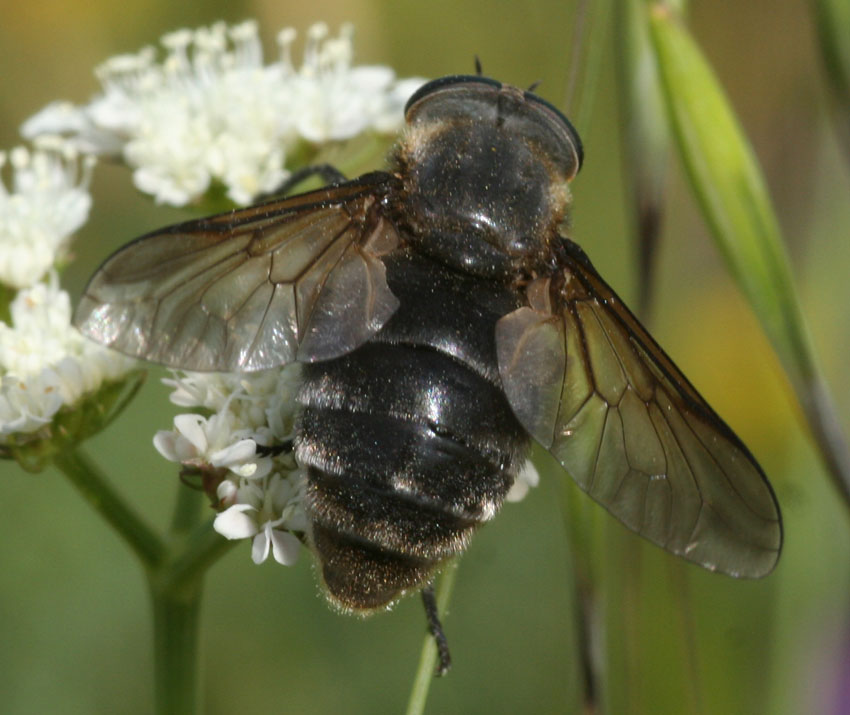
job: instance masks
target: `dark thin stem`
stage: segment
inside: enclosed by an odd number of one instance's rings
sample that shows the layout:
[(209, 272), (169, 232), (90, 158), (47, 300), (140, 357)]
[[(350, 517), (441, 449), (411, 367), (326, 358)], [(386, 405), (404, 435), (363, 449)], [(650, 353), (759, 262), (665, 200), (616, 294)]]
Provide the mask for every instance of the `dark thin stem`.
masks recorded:
[(154, 568), (163, 561), (165, 553), (165, 547), (162, 541), (134, 510), (130, 507), (108, 482), (96, 464), (78, 449), (65, 451), (56, 455), (54, 459), (55, 464), (69, 479), (86, 500), (119, 534), (148, 569)]
[(596, 611), (596, 601), (593, 587), (587, 575), (582, 573), (582, 569), (575, 567), (573, 576), (575, 589), (574, 598), (576, 618), (576, 624), (582, 681), (582, 698), (585, 714), (597, 713), (598, 707), (599, 684), (594, 654), (596, 642), (599, 636), (596, 632), (598, 619)]
[(576, 646), (582, 692), (581, 697), (585, 715), (592, 715), (599, 711), (599, 699), (603, 696), (606, 683), (600, 666), (605, 645), (601, 630), (598, 596), (595, 586), (597, 575), (594, 571), (594, 564), (591, 558), (594, 523), (594, 512), (588, 508), (588, 500), (572, 485), (563, 480), (561, 492), (562, 498), (561, 504), (567, 547), (570, 553), (572, 602), (577, 641)]

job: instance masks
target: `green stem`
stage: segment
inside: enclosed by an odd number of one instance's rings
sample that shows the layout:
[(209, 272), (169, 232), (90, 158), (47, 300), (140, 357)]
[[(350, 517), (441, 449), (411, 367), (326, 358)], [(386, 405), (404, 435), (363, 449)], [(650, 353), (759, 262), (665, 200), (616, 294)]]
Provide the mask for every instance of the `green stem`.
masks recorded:
[(208, 568), (239, 542), (227, 540), (212, 529), (213, 520), (209, 520), (195, 529), (185, 541), (180, 550), (171, 561), (167, 570), (161, 574), (161, 586), (170, 590), (179, 590), (202, 578)]
[(682, 672), (687, 676), (682, 679), (685, 690), (685, 697), (682, 701), (688, 703), (690, 712), (700, 715), (705, 712), (702, 680), (704, 671), (700, 666), (693, 602), (688, 575), (683, 564), (679, 560), (667, 559), (666, 563), (672, 591), (672, 601), (675, 605), (680, 622), (678, 629), (681, 634), (682, 659), (683, 663)]
[[(437, 646), (434, 637), (429, 633), (425, 638), (422, 649), (420, 659), (405, 715), (421, 715), (424, 711), (430, 686), (435, 672), (438, 660)], [(454, 584), (458, 565), (457, 561), (453, 561), (445, 567), (436, 590), (436, 597), (438, 609), (441, 619), (445, 614)]]
[(204, 493), (181, 485), (178, 491), (171, 524), (171, 542), (168, 560), (148, 576), (154, 616), (154, 667), (156, 712), (160, 715), (178, 715), (201, 712), (198, 653), (200, 604), (205, 571), (234, 543), (227, 541), (212, 529), (212, 519), (199, 526)]
[(168, 545), (130, 508), (107, 481), (95, 463), (78, 450), (69, 450), (55, 455), (55, 463), (82, 495), (131, 547), (146, 569), (153, 608), (154, 632), (154, 668), (156, 712), (160, 715), (180, 715), (196, 713), (201, 711), (198, 666), (199, 617), (204, 574), (209, 567), (233, 545), (213, 531), (212, 520), (198, 526), (204, 496), (201, 492), (183, 487), (179, 489), (170, 531), (170, 541)]
[(165, 547), (162, 541), (137, 513), (131, 509), (108, 482), (97, 465), (80, 450), (76, 449), (59, 452), (54, 458), (55, 464), (69, 479), (86, 500), (119, 534), (130, 547), (147, 569), (153, 568), (162, 562), (165, 554)]
[(205, 493), (198, 489), (189, 488), (184, 485), (178, 489), (170, 530), (174, 536), (184, 536), (194, 530), (200, 521), (201, 513), (201, 505), (205, 499)]
[(164, 587), (152, 577), (150, 581), (154, 623), (154, 667), (156, 712), (160, 715), (191, 715), (201, 711), (198, 666), (199, 617), (203, 579), (198, 579), (190, 586), (179, 589)]
[(181, 486), (178, 491), (171, 526), (171, 542), (168, 560), (148, 575), (153, 609), (154, 627), (154, 667), (156, 712), (160, 715), (178, 715), (201, 712), (198, 653), (200, 605), (205, 572), (232, 544), (213, 531), (212, 520), (198, 526), (204, 496), (202, 492)]

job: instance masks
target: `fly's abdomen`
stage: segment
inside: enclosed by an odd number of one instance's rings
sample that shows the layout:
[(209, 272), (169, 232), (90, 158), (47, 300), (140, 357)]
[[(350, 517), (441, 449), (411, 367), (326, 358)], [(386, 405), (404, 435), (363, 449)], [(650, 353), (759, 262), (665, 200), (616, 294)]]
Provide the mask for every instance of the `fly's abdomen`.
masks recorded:
[(342, 358), (306, 366), (297, 443), (297, 457), (308, 470), (307, 514), (311, 521), (311, 535), (330, 597), (341, 606), (361, 610), (382, 607), (408, 589), (424, 583), (437, 565), (465, 548), (474, 530), (497, 513), (525, 454), (527, 439), (509, 406), (498, 382), (493, 344), (494, 322), (511, 307), (511, 293), (490, 283), (446, 274), (446, 270), (423, 258), (407, 256), (388, 261), (388, 280), (402, 307), (373, 341)]

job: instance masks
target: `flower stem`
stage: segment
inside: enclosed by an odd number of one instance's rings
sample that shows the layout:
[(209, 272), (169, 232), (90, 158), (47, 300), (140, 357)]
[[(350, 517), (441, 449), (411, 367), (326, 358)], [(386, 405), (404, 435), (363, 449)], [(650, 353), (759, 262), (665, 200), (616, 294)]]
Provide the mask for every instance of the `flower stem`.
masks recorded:
[(212, 519), (199, 525), (203, 493), (182, 487), (178, 492), (168, 543), (159, 537), (125, 502), (108, 482), (96, 464), (79, 450), (66, 450), (54, 456), (55, 463), (83, 496), (129, 545), (145, 567), (152, 601), (154, 628), (154, 667), (156, 712), (160, 715), (181, 715), (201, 712), (198, 666), (199, 618), (204, 575), (207, 569), (233, 545), (212, 530)]
[(201, 704), (198, 653), (200, 605), (205, 571), (232, 545), (212, 529), (212, 520), (198, 526), (204, 494), (181, 485), (178, 490), (170, 531), (171, 539), (168, 557), (158, 568), (149, 572), (149, 583), (153, 609), (154, 627), (154, 667), (156, 712), (160, 715), (178, 715), (201, 712)]
[(198, 666), (199, 621), (202, 579), (195, 580), (190, 586), (179, 589), (164, 587), (152, 577), (150, 580), (154, 622), (154, 667), (156, 712), (160, 715), (189, 715), (200, 712), (200, 696)]
[[(428, 693), (438, 662), (438, 653), (437, 644), (434, 637), (429, 633), (425, 638), (405, 715), (421, 715), (424, 711)], [(458, 565), (456, 560), (446, 566), (441, 576), (436, 592), (437, 606), (441, 619), (445, 614), (454, 584)]]
[(161, 576), (162, 587), (171, 590), (178, 590), (201, 578), (208, 568), (229, 550), (239, 542), (226, 539), (212, 529), (213, 520), (212, 519), (197, 527), (188, 537), (180, 550), (169, 564), (168, 568)]
[(165, 547), (162, 541), (137, 513), (131, 509), (108, 482), (97, 465), (80, 450), (76, 449), (63, 451), (55, 455), (54, 460), (57, 467), (63, 472), (91, 506), (113, 527), (131, 548), (147, 569), (151, 569), (161, 563), (165, 554)]
[(188, 488), (184, 485), (177, 490), (176, 502), (170, 528), (171, 532), (174, 536), (182, 536), (188, 534), (197, 527), (201, 517), (201, 505), (205, 498), (204, 493), (197, 489)]

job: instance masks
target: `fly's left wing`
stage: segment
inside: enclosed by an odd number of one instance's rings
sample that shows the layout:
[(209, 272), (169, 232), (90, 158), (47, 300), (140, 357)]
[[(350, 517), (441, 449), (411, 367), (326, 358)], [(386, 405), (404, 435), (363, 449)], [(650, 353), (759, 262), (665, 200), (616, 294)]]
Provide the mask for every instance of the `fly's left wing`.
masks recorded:
[(248, 372), (299, 361), (325, 360), (352, 351), (377, 332), (399, 305), (388, 286), (381, 257), (394, 249), (400, 240), (394, 225), (383, 213), (382, 200), (394, 190), (394, 177), (377, 172), (343, 184), (166, 228), (135, 240), (109, 257), (92, 277), (76, 310), (75, 323), (86, 336), (129, 355), (186, 370)]
[(779, 556), (783, 536), (779, 508), (766, 477), (746, 447), (700, 395), (597, 272), (581, 249), (569, 239), (560, 239), (558, 269), (527, 286), (528, 304), (505, 316), (497, 323), (496, 340), (500, 373), (507, 398), (523, 427), (556, 457), (578, 485), (631, 529), (658, 545), (703, 567), (741, 577), (759, 577), (771, 571)]

